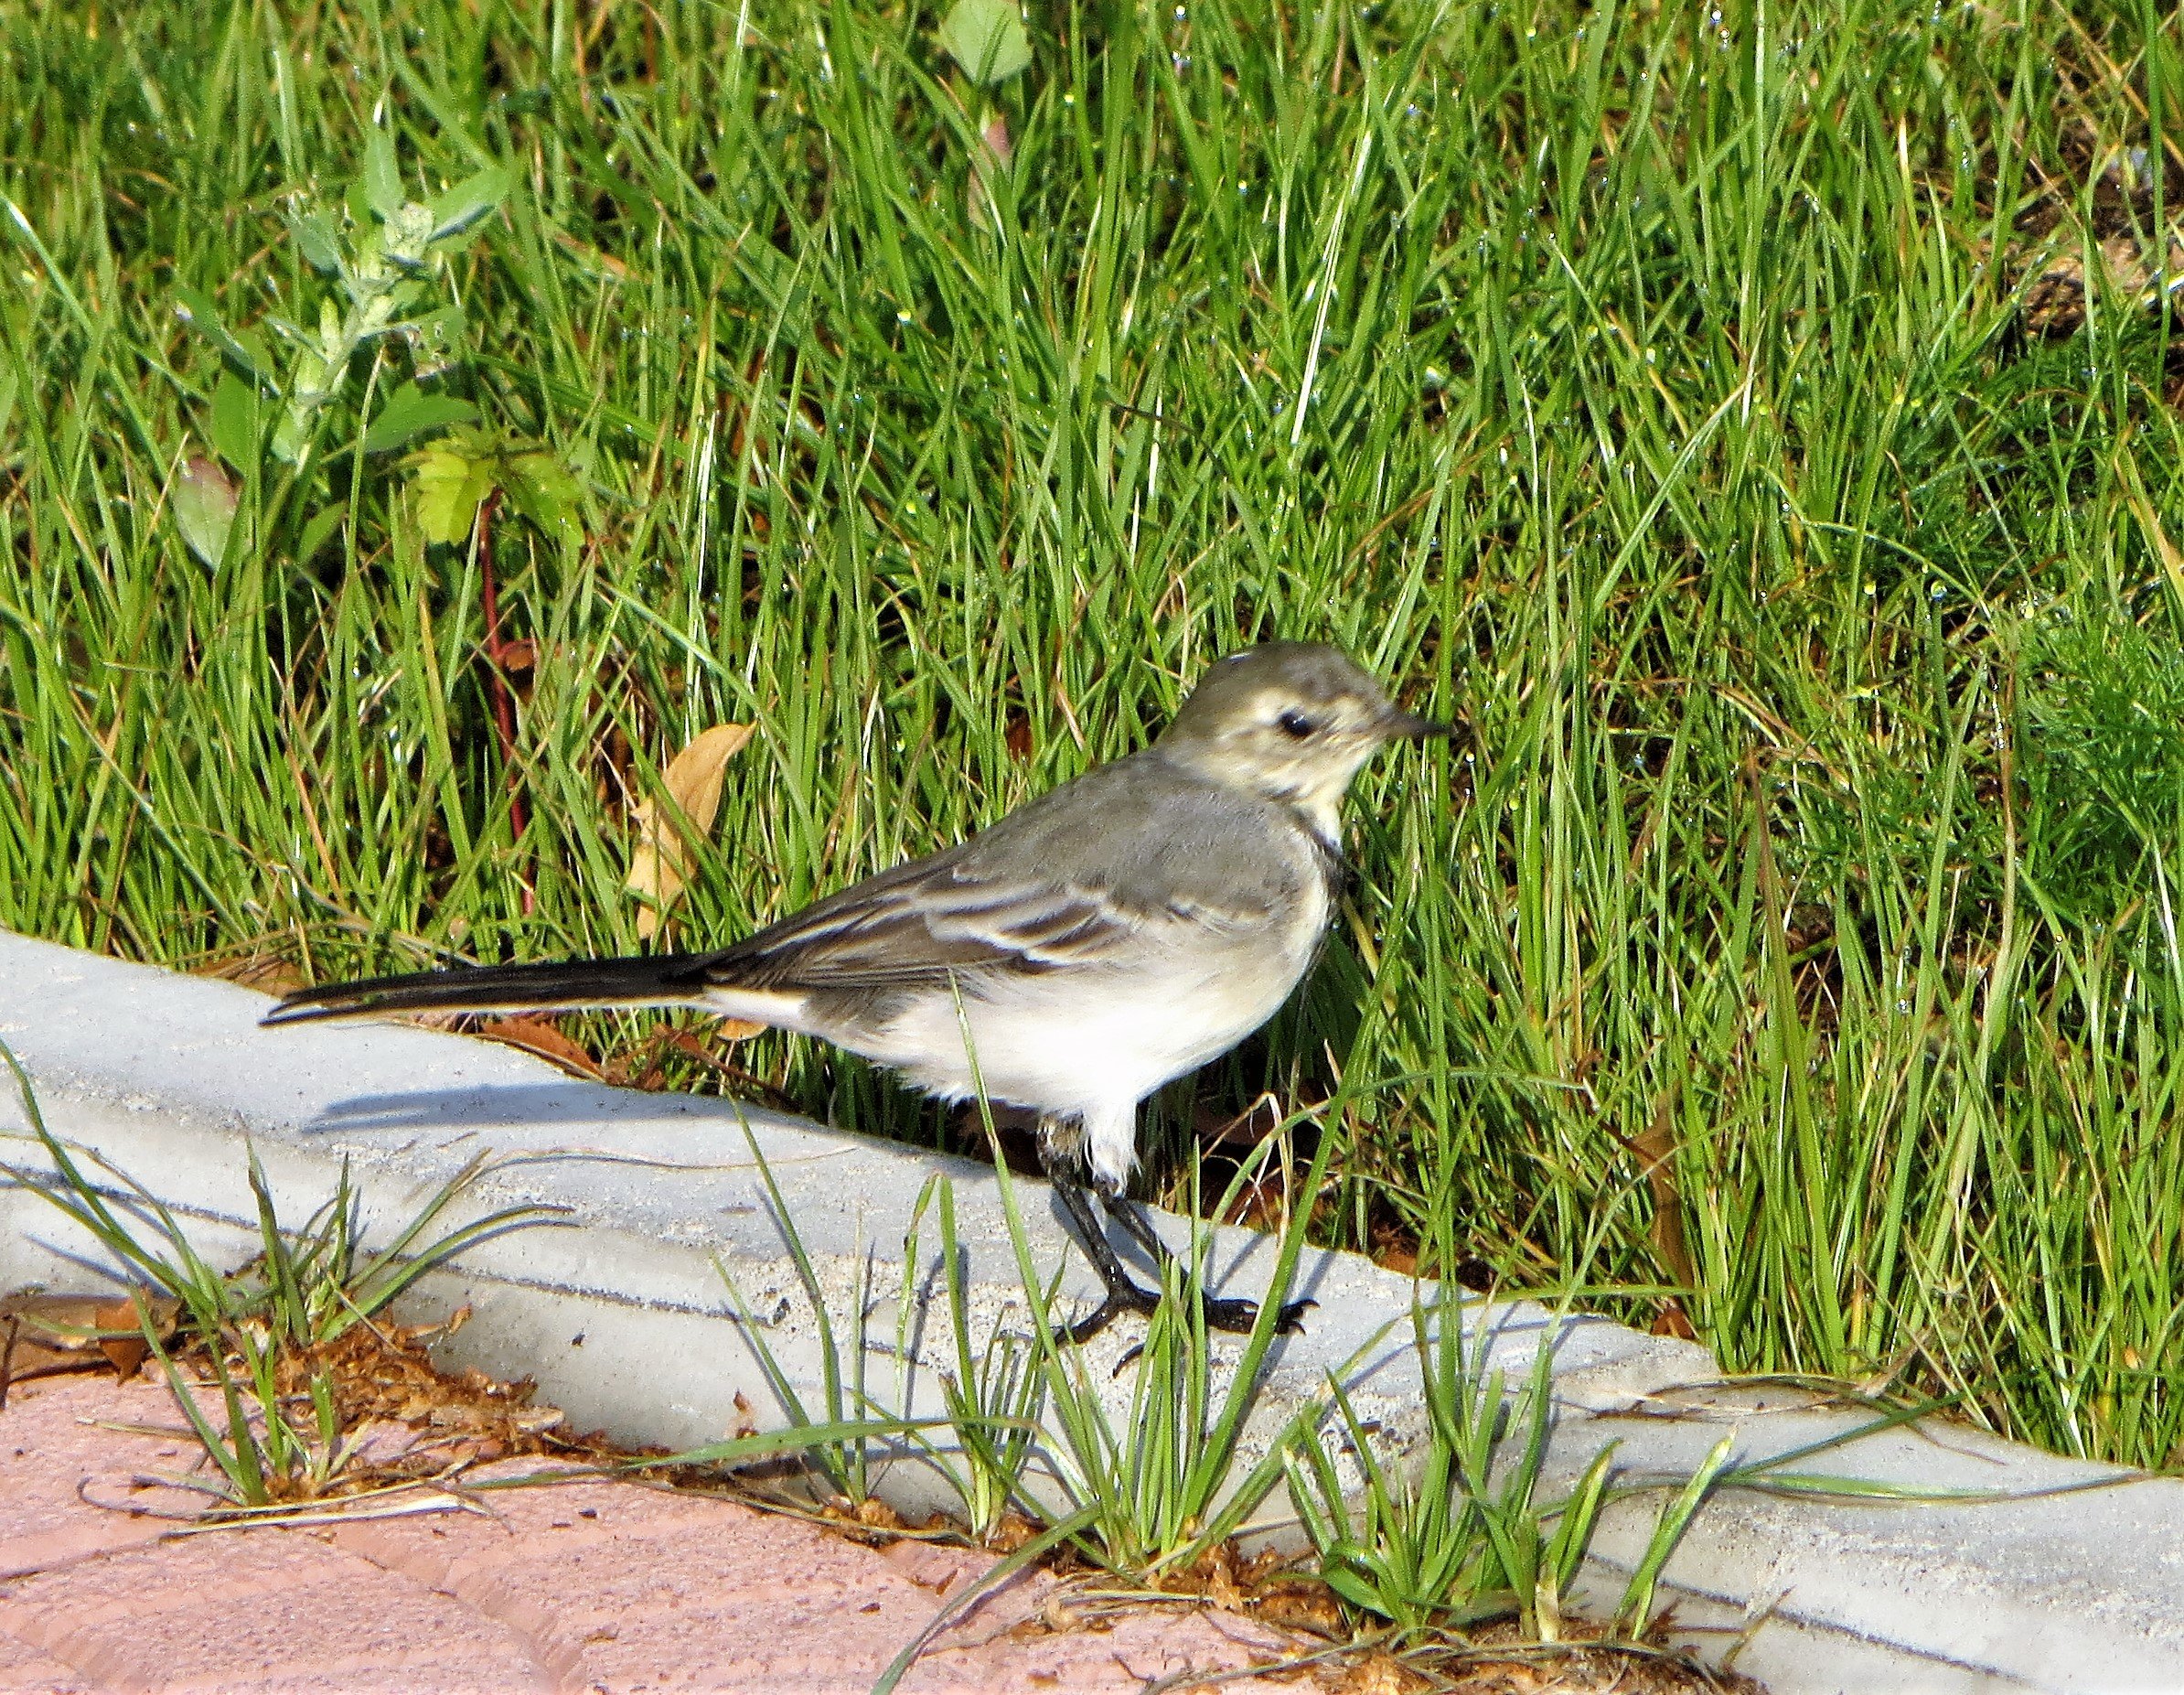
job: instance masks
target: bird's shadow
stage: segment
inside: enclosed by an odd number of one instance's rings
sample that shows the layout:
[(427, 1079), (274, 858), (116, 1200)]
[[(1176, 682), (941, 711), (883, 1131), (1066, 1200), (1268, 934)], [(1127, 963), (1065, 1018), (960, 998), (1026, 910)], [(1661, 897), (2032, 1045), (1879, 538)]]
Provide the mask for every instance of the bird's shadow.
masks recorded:
[[(573, 1082), (567, 1084), (503, 1084), (358, 1095), (327, 1104), (300, 1127), (306, 1134), (386, 1133), (516, 1126), (562, 1126), (580, 1123), (686, 1122), (694, 1119), (723, 1118), (733, 1123), (738, 1113), (669, 1097), (636, 1096)], [(755, 1110), (747, 1114), (754, 1122), (773, 1121), (774, 1115)]]

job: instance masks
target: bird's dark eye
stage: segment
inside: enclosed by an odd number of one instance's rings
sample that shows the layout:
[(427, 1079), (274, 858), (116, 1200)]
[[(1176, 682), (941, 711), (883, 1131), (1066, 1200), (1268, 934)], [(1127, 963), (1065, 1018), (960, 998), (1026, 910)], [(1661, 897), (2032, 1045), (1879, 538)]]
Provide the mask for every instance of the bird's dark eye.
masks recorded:
[(1276, 720), (1278, 726), (1290, 737), (1301, 740), (1310, 737), (1319, 728), (1314, 722), (1303, 714), (1293, 710), (1288, 710), (1281, 713)]

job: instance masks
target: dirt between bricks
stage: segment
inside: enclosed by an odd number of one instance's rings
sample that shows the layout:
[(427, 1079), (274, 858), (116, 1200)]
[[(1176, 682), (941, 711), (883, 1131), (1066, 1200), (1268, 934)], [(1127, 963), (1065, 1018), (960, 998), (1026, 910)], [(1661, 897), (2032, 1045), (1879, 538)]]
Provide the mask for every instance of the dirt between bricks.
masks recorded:
[[(366, 1492), (291, 1506), (284, 1522), (218, 1526), (207, 1517), (206, 1459), (163, 1381), (103, 1368), (15, 1380), (0, 1411), (0, 1695), (209, 1691), (765, 1691), (789, 1695), (862, 1695), (939, 1614), (995, 1566), (997, 1555), (882, 1524), (830, 1525), (725, 1497), (594, 1475), (590, 1440), (570, 1435), (519, 1386), (422, 1377), (398, 1356), (349, 1362)], [(958, 1691), (1680, 1691), (1732, 1687), (1676, 1663), (1606, 1651), (1540, 1653), (1482, 1641), (1427, 1669), (1299, 1626), (1220, 1573), (1207, 1596), (1131, 1593), (1103, 1573), (1029, 1567), (959, 1610), (898, 1685), (908, 1695)], [(535, 1487), (489, 1486), (544, 1474)]]

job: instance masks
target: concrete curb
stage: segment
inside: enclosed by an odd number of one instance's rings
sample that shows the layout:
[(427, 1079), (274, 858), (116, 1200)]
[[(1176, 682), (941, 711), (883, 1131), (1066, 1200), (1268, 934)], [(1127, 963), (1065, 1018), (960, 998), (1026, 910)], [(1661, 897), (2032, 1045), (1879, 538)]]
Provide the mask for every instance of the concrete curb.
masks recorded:
[[(713, 1264), (729, 1266), (778, 1357), (816, 1406), (820, 1355), (817, 1328), (746, 1146), (746, 1123), (778, 1182), (839, 1325), (866, 1274), (880, 1303), (873, 1336), (892, 1343), (905, 1229), (929, 1174), (952, 1176), (977, 1336), (1022, 1306), (991, 1170), (723, 1102), (583, 1085), (508, 1047), (391, 1025), (260, 1031), (264, 995), (0, 933), (0, 1034), (27, 1067), (50, 1128), (155, 1187), (209, 1255), (246, 1256), (255, 1228), (244, 1172), (245, 1137), (262, 1160), (284, 1218), (302, 1218), (327, 1197), (346, 1158), (382, 1233), (483, 1149), (499, 1161), (468, 1197), (473, 1213), (531, 1201), (567, 1208), (561, 1223), (483, 1242), (425, 1291), (434, 1303), (471, 1303), (475, 1317), (449, 1345), (455, 1362), (536, 1380), (579, 1424), (681, 1447), (719, 1439), (739, 1421), (738, 1395), (763, 1423), (778, 1411)], [(1670, 1563), (1664, 1587), (1690, 1641), (1782, 1691), (2184, 1690), (2184, 1557), (2170, 1550), (2184, 1486), (2040, 1454), (1953, 1425), (1861, 1435), (1801, 1468), (1888, 1484), (2022, 1497), (1966, 1503), (1850, 1504), (1737, 1490), (1711, 1501)], [(1797, 1391), (1720, 1383), (1705, 1350), (1516, 1302), (1477, 1312), (1503, 1370), (1519, 1379), (1542, 1340), (1552, 1336), (1558, 1417), (1544, 1498), (1554, 1498), (1610, 1440), (1629, 1475), (1685, 1477), (1725, 1433), (1746, 1464), (1856, 1432), (1868, 1419)], [(1310, 1252), (1295, 1290), (1319, 1302), (1303, 1335), (1279, 1342), (1244, 1444), (1247, 1465), (1333, 1371), (1397, 1452), (1418, 1441), (1420, 1396), (1407, 1332), (1413, 1284), (1354, 1256)], [(94, 1251), (37, 1196), (0, 1187), (0, 1288), (32, 1281), (82, 1287), (102, 1270)], [(1642, 1497), (1609, 1509), (1597, 1539), (1589, 1592), (1611, 1605), (1644, 1543), (1655, 1507)], [(1246, 1231), (1218, 1231), (1212, 1254), (1224, 1287), (1253, 1293), (1271, 1271), (1274, 1244)], [(937, 1405), (935, 1373), (952, 1361), (943, 1323), (912, 1333), (909, 1411)], [(888, 1470), (881, 1492), (907, 1512), (944, 1504), (937, 1478), (905, 1464)], [(1062, 1261), (1065, 1240), (1039, 1185), (1023, 1185), (1033, 1250), (1044, 1269)], [(1111, 1371), (1134, 1333), (1119, 1323), (1087, 1353), (1122, 1420), (1130, 1385)], [(919, 1239), (922, 1285), (938, 1286), (930, 1218)], [(1089, 1298), (1097, 1286), (1072, 1254), (1064, 1291)], [(0, 1091), (0, 1135), (22, 1127), (13, 1091)], [(899, 1368), (893, 1354), (871, 1361), (875, 1382)]]

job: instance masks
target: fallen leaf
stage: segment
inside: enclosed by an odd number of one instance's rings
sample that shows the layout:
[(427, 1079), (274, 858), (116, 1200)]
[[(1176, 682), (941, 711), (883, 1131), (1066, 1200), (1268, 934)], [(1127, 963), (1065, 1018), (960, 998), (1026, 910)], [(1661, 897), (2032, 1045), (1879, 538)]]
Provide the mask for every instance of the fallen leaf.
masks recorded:
[[(667, 1037), (668, 1045), (716, 1071), (723, 1069), (723, 1061), (695, 1033), (689, 1031), (671, 1031)], [(751, 1021), (723, 1017), (715, 1020), (710, 1034), (718, 1041), (733, 1042), (764, 1033), (769, 1026)]]
[(591, 1080), (601, 1080), (605, 1073), (590, 1055), (560, 1029), (538, 1017), (511, 1016), (493, 1019), (482, 1024), (476, 1034), (546, 1059), (576, 1076)]
[(658, 799), (645, 799), (636, 808), (637, 838), (626, 886), (645, 904), (637, 916), (638, 936), (648, 939), (657, 933), (662, 917), (681, 892), (694, 865), (695, 845), (709, 831), (717, 814), (728, 760), (752, 738), (754, 725), (730, 723), (707, 729), (679, 753), (662, 774), (669, 805), (664, 818)]
[(304, 980), (291, 960), (276, 954), (264, 954), (252, 950), (207, 960), (193, 968), (192, 974), (235, 982), (269, 993), (282, 994), (305, 986)]
[[(111, 1367), (123, 1379), (134, 1375), (148, 1351), (137, 1320), (136, 1297), (117, 1301), (96, 1295), (59, 1295), (31, 1293), (0, 1298), (0, 1405), (9, 1381)], [(167, 1298), (150, 1298), (149, 1309), (155, 1332), (165, 1339), (172, 1337), (179, 1311), (178, 1303)]]
[(127, 1301), (104, 1304), (94, 1310), (97, 1349), (122, 1379), (134, 1376), (150, 1351), (143, 1331), (140, 1304), (163, 1344), (172, 1337), (179, 1314), (179, 1303), (172, 1299), (153, 1300), (141, 1293)]
[(1272, 1094), (1263, 1094), (1238, 1115), (1226, 1114), (1212, 1102), (1202, 1101), (1194, 1106), (1194, 1134), (1203, 1145), (1230, 1144), (1251, 1147), (1279, 1131), (1284, 1119), (1279, 1103)]
[(1649, 1328), (1651, 1334), (1683, 1340), (1698, 1340), (1698, 1334), (1679, 1303), (1672, 1298), (1665, 1302)]

